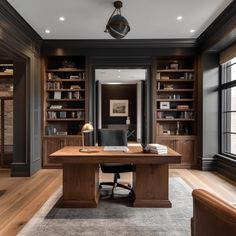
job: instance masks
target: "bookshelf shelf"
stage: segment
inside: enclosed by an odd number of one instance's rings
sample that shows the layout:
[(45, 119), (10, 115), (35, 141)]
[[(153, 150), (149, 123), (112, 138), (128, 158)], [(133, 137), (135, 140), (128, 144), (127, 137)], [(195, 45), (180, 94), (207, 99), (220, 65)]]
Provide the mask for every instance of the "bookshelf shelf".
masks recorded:
[(194, 82), (194, 81), (192, 78), (191, 80), (189, 79), (190, 80), (184, 79), (156, 79), (157, 82)]
[(48, 99), (45, 101), (50, 102), (73, 102), (78, 101), (76, 102), (81, 101), (85, 101), (85, 99)]
[(184, 101), (188, 102), (191, 102), (195, 100), (193, 99), (171, 99), (165, 98), (167, 99), (156, 99), (157, 102), (167, 101), (168, 102), (186, 102)]
[(77, 91), (85, 91), (85, 89), (48, 89), (45, 91), (49, 92), (53, 92), (57, 91), (61, 92), (66, 91), (72, 92)]
[(46, 82), (83, 82), (86, 80), (82, 79), (66, 79), (60, 78), (62, 79), (47, 79)]
[(77, 108), (62, 108), (60, 109), (47, 109), (47, 111), (60, 111), (58, 112), (63, 111), (85, 111), (85, 109), (81, 108), (83, 109)]
[(162, 93), (166, 93), (175, 92), (173, 93), (178, 92), (194, 92), (194, 89), (157, 89), (157, 92)]
[(84, 121), (84, 119), (69, 118), (64, 119), (60, 118), (58, 119), (47, 119), (47, 121), (52, 122), (60, 122), (75, 121)]
[(175, 119), (156, 119), (157, 121), (170, 122), (183, 121), (195, 121), (195, 119), (179, 119), (173, 118)]
[(170, 112), (172, 112), (181, 111), (179, 112), (184, 111), (194, 111), (194, 109), (156, 109), (156, 111), (165, 112), (165, 111)]
[(53, 73), (57, 72), (62, 73), (66, 73), (71, 72), (69, 73), (73, 72), (71, 73), (76, 72), (84, 72), (85, 70), (84, 69), (70, 68), (62, 68), (60, 69), (51, 69), (47, 70), (47, 73)]
[(194, 72), (194, 69), (157, 69), (157, 72), (168, 73), (172, 73), (187, 72)]

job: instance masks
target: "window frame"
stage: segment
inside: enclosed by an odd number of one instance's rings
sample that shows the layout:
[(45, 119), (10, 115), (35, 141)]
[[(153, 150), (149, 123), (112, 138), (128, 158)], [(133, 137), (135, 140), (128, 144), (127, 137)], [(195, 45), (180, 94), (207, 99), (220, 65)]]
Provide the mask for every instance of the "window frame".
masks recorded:
[(230, 79), (224, 79), (231, 75), (231, 73), (227, 74), (228, 72), (227, 67), (231, 67), (236, 64), (236, 62), (233, 63), (229, 65), (229, 62), (225, 63), (220, 65), (220, 74), (219, 78), (220, 78), (219, 84), (220, 84), (219, 88), (220, 102), (219, 107), (220, 105), (220, 133), (219, 137), (220, 149), (220, 154), (224, 155), (231, 158), (236, 159), (236, 154), (231, 153), (226, 150), (230, 150), (231, 142), (228, 137), (227, 133), (234, 134), (236, 134), (236, 132), (231, 132), (227, 131), (230, 130), (227, 125), (231, 124), (231, 121), (230, 116), (228, 116), (224, 113), (229, 113), (236, 112), (236, 110), (230, 110), (231, 108), (231, 93), (226, 90), (235, 87), (236, 89), (236, 79), (231, 81), (231, 77)]

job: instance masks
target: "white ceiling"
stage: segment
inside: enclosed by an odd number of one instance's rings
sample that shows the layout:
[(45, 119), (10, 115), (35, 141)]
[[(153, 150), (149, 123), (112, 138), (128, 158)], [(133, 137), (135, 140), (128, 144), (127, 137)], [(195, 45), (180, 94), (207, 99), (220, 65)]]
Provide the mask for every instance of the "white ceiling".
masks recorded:
[[(131, 28), (131, 30), (126, 37), (128, 39), (150, 39), (173, 38), (197, 38), (213, 21), (233, 0), (123, 0), (122, 15), (127, 18)], [(34, 29), (43, 39), (111, 39), (110, 35), (104, 32), (106, 24), (111, 14), (114, 9), (112, 0), (25, 0), (7, 0)], [(57, 19), (63, 15), (66, 19), (63, 23)], [(184, 17), (180, 22), (175, 19), (180, 15)], [(50, 29), (50, 34), (45, 34), (45, 29)], [(190, 29), (195, 29), (195, 33), (189, 33)]]
[(95, 72), (95, 79), (100, 81), (102, 83), (110, 83), (108, 82), (117, 83), (135, 83), (141, 80), (145, 80), (146, 78), (146, 69), (96, 69)]

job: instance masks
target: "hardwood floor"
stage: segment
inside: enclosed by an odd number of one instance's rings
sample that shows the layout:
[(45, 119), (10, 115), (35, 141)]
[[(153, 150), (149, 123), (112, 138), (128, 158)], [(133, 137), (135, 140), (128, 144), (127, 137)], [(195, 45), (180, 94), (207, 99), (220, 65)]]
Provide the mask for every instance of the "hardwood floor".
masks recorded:
[(202, 171), (197, 170), (181, 169), (173, 169), (171, 170), (170, 171), (170, 176), (178, 176), (180, 177), (193, 189), (199, 188), (204, 189), (223, 199), (227, 202), (231, 204), (236, 206), (236, 182), (229, 179), (223, 176), (216, 172)]
[[(49, 197), (60, 185), (62, 181), (62, 174), (61, 170), (45, 169), (41, 170), (31, 177), (26, 177), (16, 178), (10, 177), (10, 171), (7, 169), (0, 169), (0, 236), (12, 236), (17, 234), (30, 219), (40, 208)], [(203, 188), (222, 198), (226, 201), (232, 204), (236, 204), (236, 183), (214, 172), (205, 172), (196, 170), (178, 169), (170, 169), (170, 176), (177, 176), (181, 177), (193, 188)], [(120, 179), (131, 182), (132, 174), (122, 174)], [(113, 177), (109, 174), (100, 174), (101, 181), (104, 181)]]
[(60, 186), (61, 182), (62, 174), (61, 170), (41, 170), (31, 177), (22, 177), (18, 178), (14, 177), (10, 177), (10, 171), (6, 169), (0, 169), (0, 191), (3, 191), (3, 193), (0, 197), (0, 236), (12, 236), (17, 234), (22, 228), (30, 219), (41, 207), (49, 197)]

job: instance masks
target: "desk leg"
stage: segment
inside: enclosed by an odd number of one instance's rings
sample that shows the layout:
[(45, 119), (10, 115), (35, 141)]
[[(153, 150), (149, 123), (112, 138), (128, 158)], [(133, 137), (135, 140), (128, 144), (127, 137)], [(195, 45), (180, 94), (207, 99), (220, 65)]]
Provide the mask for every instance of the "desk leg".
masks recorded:
[(134, 173), (134, 183), (135, 197), (134, 206), (137, 207), (171, 207), (171, 203), (168, 196), (168, 183), (169, 179), (168, 172), (168, 164), (155, 165), (147, 164), (136, 165), (136, 170)]
[(63, 166), (63, 190), (62, 203), (62, 207), (97, 207), (98, 202), (99, 198), (99, 168), (98, 164), (69, 164), (65, 163)]

